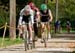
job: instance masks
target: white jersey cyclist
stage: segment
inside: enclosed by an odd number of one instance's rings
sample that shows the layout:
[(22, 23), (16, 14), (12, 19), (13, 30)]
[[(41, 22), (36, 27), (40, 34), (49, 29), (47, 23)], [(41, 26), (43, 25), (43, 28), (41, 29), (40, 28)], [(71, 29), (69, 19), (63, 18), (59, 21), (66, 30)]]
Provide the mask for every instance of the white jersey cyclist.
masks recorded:
[(24, 23), (32, 23), (33, 25), (34, 21), (34, 12), (30, 7), (29, 5), (26, 5), (20, 12), (19, 25), (22, 25)]

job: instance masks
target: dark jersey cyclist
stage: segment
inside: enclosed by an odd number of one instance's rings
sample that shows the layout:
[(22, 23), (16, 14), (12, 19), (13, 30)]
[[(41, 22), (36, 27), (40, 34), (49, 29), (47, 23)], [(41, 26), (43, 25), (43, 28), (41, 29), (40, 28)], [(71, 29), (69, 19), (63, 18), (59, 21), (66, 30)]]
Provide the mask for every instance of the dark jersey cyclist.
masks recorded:
[(43, 30), (45, 25), (43, 24), (47, 22), (46, 27), (48, 31), (48, 38), (51, 38), (50, 31), (50, 27), (48, 22), (52, 22), (53, 17), (52, 16), (51, 10), (47, 8), (47, 5), (46, 4), (42, 4), (41, 6), (40, 13), (40, 17), (41, 15), (40, 19), (42, 23), (42, 32)]

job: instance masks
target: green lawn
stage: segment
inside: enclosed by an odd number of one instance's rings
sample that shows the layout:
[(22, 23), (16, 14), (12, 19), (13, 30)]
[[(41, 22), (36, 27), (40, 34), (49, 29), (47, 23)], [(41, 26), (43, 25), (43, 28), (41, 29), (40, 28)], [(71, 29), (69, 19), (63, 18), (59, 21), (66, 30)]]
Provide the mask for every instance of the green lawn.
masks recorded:
[(20, 41), (17, 37), (16, 40), (10, 40), (9, 38), (5, 38), (3, 42), (3, 46), (1, 45), (2, 41), (2, 38), (0, 38), (0, 47), (4, 47), (14, 45), (23, 43), (23, 40), (21, 38)]

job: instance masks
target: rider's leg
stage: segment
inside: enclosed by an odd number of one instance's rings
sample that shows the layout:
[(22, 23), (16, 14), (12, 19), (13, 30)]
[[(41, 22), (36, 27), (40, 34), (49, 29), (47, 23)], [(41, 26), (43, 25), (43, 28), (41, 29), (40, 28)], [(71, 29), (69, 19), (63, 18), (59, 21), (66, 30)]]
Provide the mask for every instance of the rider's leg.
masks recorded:
[(19, 34), (18, 38), (20, 39), (21, 34), (20, 29), (19, 27)]
[(48, 39), (51, 38), (50, 30), (50, 26), (48, 22), (46, 25), (48, 32)]
[(70, 26), (68, 24), (67, 28), (67, 32), (70, 33)]
[(34, 30), (35, 36), (34, 34), (35, 40), (37, 40), (38, 34), (38, 30), (37, 23), (34, 23), (33, 27), (34, 25)]
[(19, 38), (18, 36), (19, 39), (22, 38), (23, 35), (22, 30), (23, 29), (19, 29)]
[(25, 33), (24, 35), (25, 31), (25, 30), (27, 30), (27, 28), (25, 24), (24, 24), (22, 28), (22, 36), (24, 40), (25, 38)]
[(44, 31), (44, 23), (42, 23), (42, 34)]
[(55, 34), (57, 31), (57, 26), (55, 24), (54, 28)]
[(19, 34), (18, 38), (20, 39), (22, 36), (22, 26), (21, 24), (18, 28), (19, 32)]
[(43, 41), (44, 38), (44, 23), (41, 23), (41, 35)]
[(33, 37), (32, 33), (33, 29), (32, 31), (32, 25), (30, 23), (28, 26), (29, 34), (29, 38), (31, 43), (33, 41)]

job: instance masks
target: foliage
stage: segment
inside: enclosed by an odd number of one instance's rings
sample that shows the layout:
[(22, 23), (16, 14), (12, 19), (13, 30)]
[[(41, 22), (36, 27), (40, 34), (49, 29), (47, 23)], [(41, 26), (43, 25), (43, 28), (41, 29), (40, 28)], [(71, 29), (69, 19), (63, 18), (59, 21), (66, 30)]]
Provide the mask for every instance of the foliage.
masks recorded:
[[(73, 0), (58, 0), (59, 4), (58, 2), (59, 5), (58, 10), (59, 11), (58, 14), (58, 18), (63, 22), (65, 20), (70, 20), (71, 21), (73, 26), (75, 26), (74, 21), (75, 23), (75, 6), (74, 8), (75, 4), (75, 1)], [(6, 20), (9, 24), (9, 0), (0, 0), (0, 26), (6, 22)], [(28, 3), (30, 1), (32, 1), (30, 0), (16, 0), (16, 18), (18, 21), (19, 15), (20, 10), (27, 4), (25, 3)], [(56, 13), (55, 15), (56, 11), (55, 13), (56, 9), (56, 0), (48, 0), (48, 8), (50, 8), (52, 12), (54, 19), (55, 21), (55, 19)], [(44, 0), (37, 0), (37, 3), (36, 0), (31, 0), (33, 1), (38, 8), (40, 8), (41, 3), (42, 4)], [(62, 19), (63, 19), (63, 20), (62, 21)]]

